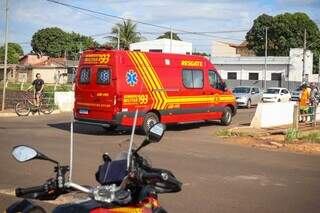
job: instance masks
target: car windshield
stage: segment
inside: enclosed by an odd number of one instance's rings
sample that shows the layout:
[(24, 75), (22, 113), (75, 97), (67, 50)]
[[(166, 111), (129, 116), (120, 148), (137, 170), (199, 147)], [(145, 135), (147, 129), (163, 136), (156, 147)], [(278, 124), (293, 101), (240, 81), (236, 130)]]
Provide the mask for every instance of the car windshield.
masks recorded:
[(233, 89), (233, 93), (249, 93), (250, 92), (250, 88), (244, 87), (237, 87)]
[(279, 94), (280, 89), (267, 89), (266, 94)]

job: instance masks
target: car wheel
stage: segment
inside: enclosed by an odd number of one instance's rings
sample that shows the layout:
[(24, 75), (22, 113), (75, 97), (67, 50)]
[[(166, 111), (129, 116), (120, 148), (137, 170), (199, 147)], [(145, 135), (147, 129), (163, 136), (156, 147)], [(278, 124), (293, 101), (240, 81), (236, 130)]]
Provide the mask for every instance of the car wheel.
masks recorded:
[(232, 121), (232, 111), (230, 107), (225, 107), (223, 113), (223, 115), (220, 121), (221, 121), (222, 124), (226, 126), (230, 125)]
[(277, 102), (281, 102), (281, 99), (278, 99)]
[(144, 118), (143, 127), (144, 132), (147, 133), (152, 126), (159, 122), (159, 118), (156, 114), (152, 112), (148, 112), (145, 116)]
[(251, 101), (250, 98), (247, 102), (247, 106), (246, 106), (249, 110), (251, 107)]

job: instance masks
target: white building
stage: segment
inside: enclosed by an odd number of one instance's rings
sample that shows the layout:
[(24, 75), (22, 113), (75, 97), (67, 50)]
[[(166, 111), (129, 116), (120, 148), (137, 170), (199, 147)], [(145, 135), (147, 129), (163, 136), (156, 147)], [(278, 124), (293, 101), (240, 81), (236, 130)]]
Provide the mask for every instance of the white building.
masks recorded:
[[(302, 79), (303, 61), (303, 49), (295, 48), (290, 50), (289, 56), (285, 57), (267, 57), (267, 70), (265, 71), (265, 57), (260, 57), (252, 56), (248, 57), (240, 56), (212, 56), (211, 60), (215, 65), (218, 71), (220, 71), (222, 78), (226, 79), (229, 87), (233, 87), (243, 85), (255, 85), (261, 88), (264, 86), (265, 73), (266, 75), (267, 87), (274, 86), (279, 86), (286, 87), (291, 90), (301, 83)], [(305, 77), (309, 82), (317, 82), (318, 76), (317, 74), (312, 74), (313, 62), (313, 53), (307, 50), (306, 54)]]
[(140, 42), (130, 44), (130, 48), (129, 46), (130, 51), (154, 52), (172, 53), (183, 54), (192, 54), (192, 43), (188, 42), (166, 39), (155, 39), (157, 40), (153, 40)]

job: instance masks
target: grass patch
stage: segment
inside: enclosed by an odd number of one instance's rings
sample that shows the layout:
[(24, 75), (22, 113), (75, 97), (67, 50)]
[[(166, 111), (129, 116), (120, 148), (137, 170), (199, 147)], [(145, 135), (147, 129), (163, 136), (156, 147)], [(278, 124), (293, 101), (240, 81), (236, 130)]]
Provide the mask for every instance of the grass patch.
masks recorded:
[(285, 141), (287, 142), (291, 142), (299, 138), (299, 132), (298, 130), (293, 128), (290, 128), (286, 131), (285, 136)]
[(299, 137), (299, 139), (314, 143), (320, 143), (320, 132), (309, 132), (311, 133), (303, 134)]
[(252, 134), (246, 132), (242, 132), (234, 131), (226, 129), (221, 129), (223, 130), (218, 130), (216, 133), (217, 136), (222, 137), (231, 137), (236, 136), (241, 137), (248, 136), (252, 136)]
[[(18, 91), (25, 90), (31, 86), (31, 83), (8, 83), (6, 90), (13, 91)], [(72, 91), (72, 84), (59, 84), (58, 86), (57, 84), (56, 91), (59, 92), (65, 92)], [(54, 92), (54, 85), (51, 85), (45, 84), (44, 89), (45, 92)], [(3, 84), (1, 84), (0, 87), (1, 90), (3, 88)]]

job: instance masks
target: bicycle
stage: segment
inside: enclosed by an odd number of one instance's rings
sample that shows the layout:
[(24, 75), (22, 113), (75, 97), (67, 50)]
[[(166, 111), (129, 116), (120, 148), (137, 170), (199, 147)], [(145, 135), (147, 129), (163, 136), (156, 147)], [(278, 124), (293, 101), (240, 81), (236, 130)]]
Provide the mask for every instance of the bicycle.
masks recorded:
[(53, 112), (54, 106), (53, 102), (53, 98), (49, 96), (46, 97), (43, 92), (40, 96), (39, 105), (40, 106), (38, 106), (33, 103), (34, 99), (34, 95), (32, 98), (28, 96), (28, 92), (25, 92), (23, 95), (23, 100), (19, 102), (15, 105), (15, 111), (18, 116), (28, 116), (31, 111), (34, 113), (38, 112), (39, 116), (41, 111), (44, 114), (50, 114)]

